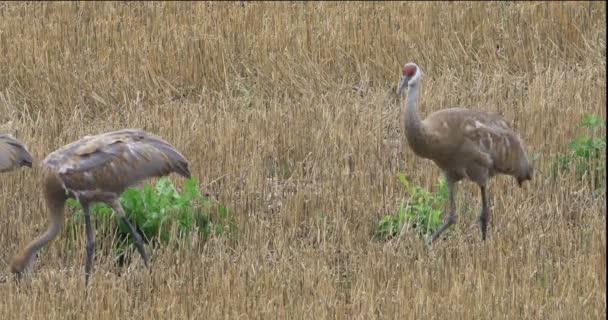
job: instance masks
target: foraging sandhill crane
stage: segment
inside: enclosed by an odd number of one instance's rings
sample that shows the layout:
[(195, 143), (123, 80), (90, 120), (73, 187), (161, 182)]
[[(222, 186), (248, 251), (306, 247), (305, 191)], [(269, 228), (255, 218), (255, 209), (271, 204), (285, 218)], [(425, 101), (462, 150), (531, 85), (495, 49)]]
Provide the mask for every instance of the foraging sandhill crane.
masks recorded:
[(26, 146), (21, 142), (9, 134), (0, 134), (0, 172), (10, 171), (22, 166), (32, 167), (33, 159)]
[(127, 218), (119, 200), (120, 194), (127, 188), (147, 178), (164, 176), (174, 172), (184, 177), (190, 177), (189, 162), (175, 148), (161, 138), (137, 129), (124, 129), (93, 136), (86, 136), (51, 153), (42, 162), (44, 196), (50, 213), (50, 224), (45, 232), (26, 246), (12, 261), (11, 270), (18, 277), (32, 269), (37, 251), (55, 237), (64, 224), (64, 205), (68, 197), (73, 197), (79, 201), (82, 206), (84, 214), (86, 237), (85, 286), (87, 286), (92, 263), (93, 245), (93, 233), (91, 227), (89, 208), (93, 202), (102, 202), (108, 204), (119, 215), (129, 228), (137, 248), (144, 261), (145, 266), (149, 268), (148, 259), (142, 243), (142, 238)]
[(417, 113), (417, 109), (422, 71), (415, 63), (406, 63), (402, 70), (402, 76), (397, 93), (399, 97), (404, 88), (409, 88), (405, 104), (405, 133), (409, 146), (417, 156), (431, 160), (442, 170), (447, 182), (449, 193), (449, 211), (447, 220), (437, 231), (432, 234), (427, 245), (431, 244), (446, 229), (456, 222), (455, 191), (456, 183), (465, 178), (477, 183), (481, 191), (482, 208), (480, 216), (480, 225), (483, 239), (485, 242), (489, 214), (488, 193), (487, 188), (489, 181), (494, 175), (501, 174), (511, 175), (516, 178), (520, 187), (525, 180), (532, 180), (533, 169), (526, 155), (524, 143), (503, 118), (498, 114), (459, 108), (444, 109), (433, 113), (422, 122)]

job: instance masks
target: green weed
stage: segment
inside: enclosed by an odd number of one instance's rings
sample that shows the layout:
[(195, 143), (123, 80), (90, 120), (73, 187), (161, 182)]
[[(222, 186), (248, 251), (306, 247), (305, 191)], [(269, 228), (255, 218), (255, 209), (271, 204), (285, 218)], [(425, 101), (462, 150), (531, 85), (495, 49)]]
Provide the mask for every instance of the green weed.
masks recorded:
[(553, 156), (551, 160), (551, 176), (555, 178), (560, 174), (567, 174), (573, 172), (579, 180), (589, 184), (592, 190), (597, 193), (601, 193), (605, 190), (606, 174), (605, 162), (601, 159), (603, 154), (605, 157), (606, 142), (605, 137), (599, 136), (598, 132), (602, 128), (603, 124), (601, 118), (596, 115), (586, 115), (579, 124), (580, 127), (585, 128), (586, 133), (580, 135), (569, 143), (569, 152), (565, 154), (559, 153)]
[(380, 220), (377, 227), (375, 236), (380, 238), (387, 239), (398, 235), (405, 224), (409, 224), (421, 236), (429, 234), (435, 231), (442, 224), (441, 215), (445, 202), (448, 197), (448, 190), (446, 181), (443, 177), (439, 178), (436, 192), (431, 192), (419, 186), (415, 185), (409, 183), (403, 174), (399, 174), (399, 178), (408, 195), (408, 199), (403, 199), (399, 208), (395, 214), (387, 214)]
[[(162, 177), (154, 186), (146, 185), (142, 189), (132, 188), (127, 189), (119, 198), (129, 220), (134, 223), (146, 243), (150, 243), (154, 245), (168, 245), (174, 231), (179, 240), (188, 243), (195, 232), (199, 238), (207, 239), (211, 235), (220, 236), (228, 232), (236, 232), (236, 227), (232, 219), (232, 213), (224, 206), (215, 204), (204, 196), (197, 187), (197, 179), (191, 178), (186, 180), (182, 191), (180, 193), (167, 177)], [(91, 217), (97, 221), (96, 232), (113, 232), (118, 238), (115, 244), (115, 254), (122, 262), (124, 253), (131, 247), (132, 239), (128, 226), (116, 215), (110, 207), (102, 203), (97, 203), (91, 206)], [(73, 222), (67, 227), (71, 232), (76, 231), (83, 217), (83, 212), (80, 203), (71, 197), (66, 203), (75, 210)], [(210, 219), (213, 215), (215, 222)]]

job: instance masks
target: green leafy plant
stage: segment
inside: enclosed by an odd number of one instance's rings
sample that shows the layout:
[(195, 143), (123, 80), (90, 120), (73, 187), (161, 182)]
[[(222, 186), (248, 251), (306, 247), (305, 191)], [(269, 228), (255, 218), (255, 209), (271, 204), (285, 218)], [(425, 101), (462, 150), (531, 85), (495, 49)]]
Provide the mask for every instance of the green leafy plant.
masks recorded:
[[(178, 239), (188, 242), (195, 233), (201, 238), (205, 239), (212, 235), (219, 236), (228, 232), (234, 232), (236, 227), (232, 219), (233, 215), (226, 207), (214, 203), (203, 196), (197, 186), (197, 180), (194, 178), (186, 179), (183, 189), (180, 193), (167, 177), (162, 177), (154, 186), (146, 185), (141, 189), (129, 188), (121, 195), (120, 200), (127, 216), (135, 225), (146, 243), (151, 243), (155, 245), (165, 245), (169, 243), (174, 229)], [(114, 232), (119, 240), (115, 243), (116, 254), (120, 260), (133, 241), (128, 227), (112, 209), (103, 203), (96, 203), (90, 208), (91, 216), (97, 221), (96, 232)], [(80, 203), (71, 197), (67, 202), (75, 210), (73, 224), (68, 230), (75, 231), (77, 225), (81, 223), (83, 212)]]
[(579, 124), (580, 127), (585, 128), (587, 134), (582, 134), (569, 143), (569, 152), (565, 154), (559, 153), (553, 156), (551, 163), (551, 173), (552, 177), (557, 177), (560, 173), (567, 174), (573, 171), (576, 176), (579, 180), (587, 182), (595, 192), (601, 192), (605, 190), (606, 174), (605, 162), (600, 158), (605, 157), (606, 142), (605, 137), (598, 136), (598, 132), (602, 128), (603, 123), (600, 117), (596, 115), (586, 115)]
[(419, 186), (415, 185), (409, 183), (403, 174), (399, 174), (399, 178), (408, 195), (408, 199), (403, 199), (399, 208), (395, 214), (387, 214), (380, 220), (377, 227), (375, 236), (386, 239), (398, 235), (405, 224), (410, 224), (417, 232), (421, 236), (432, 233), (442, 225), (441, 215), (448, 193), (447, 183), (443, 177), (439, 178), (436, 192), (431, 192)]

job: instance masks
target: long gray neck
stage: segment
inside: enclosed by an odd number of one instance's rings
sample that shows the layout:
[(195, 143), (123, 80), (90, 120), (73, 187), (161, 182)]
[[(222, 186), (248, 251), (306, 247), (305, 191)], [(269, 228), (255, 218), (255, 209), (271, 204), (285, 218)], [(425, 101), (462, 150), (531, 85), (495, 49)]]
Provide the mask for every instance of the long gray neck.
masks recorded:
[(49, 202), (50, 218), (50, 225), (44, 233), (32, 241), (19, 253), (14, 257), (11, 266), (11, 270), (13, 273), (20, 274), (31, 271), (36, 258), (36, 254), (40, 249), (43, 246), (52, 240), (62, 228), (64, 223), (64, 199), (58, 200), (51, 199)]
[(405, 132), (408, 143), (414, 152), (422, 156), (426, 154), (427, 147), (428, 135), (422, 122), (417, 113), (417, 107), (419, 96), (420, 83), (416, 81), (409, 86), (407, 97), (405, 103)]

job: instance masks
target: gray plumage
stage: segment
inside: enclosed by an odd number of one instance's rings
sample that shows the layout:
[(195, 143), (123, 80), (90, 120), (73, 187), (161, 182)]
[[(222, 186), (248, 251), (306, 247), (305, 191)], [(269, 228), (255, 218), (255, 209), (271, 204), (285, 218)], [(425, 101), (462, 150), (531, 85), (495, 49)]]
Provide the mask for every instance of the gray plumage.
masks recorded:
[(93, 235), (90, 221), (89, 206), (95, 202), (104, 202), (115, 210), (129, 227), (133, 236), (135, 244), (147, 267), (148, 259), (143, 247), (142, 238), (128, 220), (120, 203), (119, 196), (128, 187), (134, 185), (146, 178), (163, 176), (174, 172), (186, 177), (190, 177), (189, 164), (185, 157), (166, 141), (138, 129), (124, 129), (93, 136), (86, 136), (51, 153), (41, 163), (43, 174), (43, 190), (50, 213), (50, 225), (44, 233), (25, 247), (13, 260), (10, 271), (19, 275), (32, 269), (36, 252), (44, 245), (53, 239), (63, 226), (65, 201), (69, 197), (75, 197), (82, 205), (84, 213), (87, 238), (87, 252), (85, 264), (85, 283), (88, 285), (93, 249)]
[(0, 172), (4, 172), (13, 170), (22, 166), (32, 167), (33, 159), (26, 146), (21, 142), (9, 134), (0, 134)]
[(133, 185), (146, 178), (163, 176), (175, 172), (185, 177), (190, 177), (187, 160), (169, 144), (161, 139), (136, 129), (124, 129), (95, 136), (86, 136), (51, 153), (42, 161), (42, 166), (57, 172), (67, 190), (76, 194), (96, 190), (107, 192), (121, 193), (128, 187)]
[(399, 96), (404, 88), (409, 88), (405, 104), (405, 131), (408, 144), (416, 155), (433, 161), (443, 172), (449, 188), (449, 212), (447, 221), (431, 236), (429, 245), (446, 229), (456, 221), (455, 204), (454, 200), (456, 183), (466, 177), (480, 186), (482, 201), (482, 211), (480, 217), (482, 239), (485, 240), (489, 214), (487, 187), (490, 179), (497, 174), (505, 174), (515, 177), (520, 187), (524, 181), (532, 179), (533, 169), (526, 155), (524, 143), (500, 114), (460, 108), (444, 109), (431, 114), (423, 121), (417, 116), (417, 106), (420, 84), (423, 73), (415, 63), (404, 64), (402, 77), (398, 91)]

